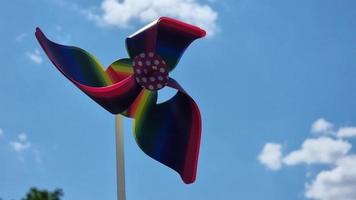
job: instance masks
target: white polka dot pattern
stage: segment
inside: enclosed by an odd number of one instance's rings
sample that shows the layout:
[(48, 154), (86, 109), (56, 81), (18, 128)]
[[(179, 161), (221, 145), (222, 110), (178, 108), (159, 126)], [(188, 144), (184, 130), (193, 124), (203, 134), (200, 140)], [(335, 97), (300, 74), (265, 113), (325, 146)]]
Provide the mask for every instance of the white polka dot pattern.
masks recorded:
[(167, 85), (169, 77), (168, 74), (167, 66), (164, 60), (158, 55), (153, 52), (149, 52), (147, 53), (143, 53), (137, 54), (139, 55), (134, 58), (133, 64), (135, 80), (139, 84), (144, 88), (152, 91), (161, 89), (165, 86)]

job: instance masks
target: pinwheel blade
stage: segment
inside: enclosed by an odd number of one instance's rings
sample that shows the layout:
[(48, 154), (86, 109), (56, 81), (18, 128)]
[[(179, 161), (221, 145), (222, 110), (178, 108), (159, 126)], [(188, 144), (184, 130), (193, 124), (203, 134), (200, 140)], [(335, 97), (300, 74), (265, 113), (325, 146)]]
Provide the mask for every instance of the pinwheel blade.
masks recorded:
[(134, 74), (132, 66), (132, 62), (131, 59), (130, 59), (124, 58), (126, 59), (120, 59), (114, 62), (108, 67), (106, 71), (110, 78), (113, 83), (116, 83), (125, 79), (129, 76), (133, 75)]
[(110, 79), (101, 65), (96, 59), (96, 58), (84, 50), (77, 47), (67, 46), (56, 44), (48, 39), (38, 27), (35, 34), (40, 44), (49, 58), (53, 63), (67, 78), (71, 80), (87, 86), (100, 87), (106, 86), (112, 84)]
[(131, 60), (119, 60), (113, 63), (106, 72), (97, 60), (90, 54), (84, 50), (76, 47), (60, 45), (53, 42), (46, 38), (46, 37), (38, 27), (35, 34), (41, 46), (49, 58), (59, 71), (91, 98), (111, 113), (116, 114), (120, 113), (128, 108), (142, 89), (133, 78), (132, 73), (132, 69), (130, 70), (128, 64)]
[(139, 118), (147, 112), (152, 106), (156, 104), (157, 98), (157, 92), (155, 91), (151, 91), (144, 89), (143, 89), (130, 106), (127, 110), (121, 113), (123, 115), (127, 117), (134, 118)]
[(126, 40), (126, 45), (130, 58), (134, 58), (136, 56), (141, 53), (152, 52), (156, 53), (163, 58), (169, 67), (169, 71), (173, 70), (186, 49), (194, 40), (205, 36), (205, 31), (195, 26), (170, 18), (166, 17), (162, 17), (157, 20), (153, 22), (137, 32), (130, 36)]
[(189, 184), (194, 182), (196, 177), (197, 166), (199, 151), (201, 132), (201, 118), (199, 109), (193, 99), (187, 94), (184, 91), (177, 83), (172, 80), (175, 83), (170, 85), (178, 90), (177, 94), (174, 97), (167, 101), (159, 104), (155, 104), (151, 106), (139, 115), (135, 115), (135, 128), (134, 132), (136, 141), (138, 145), (147, 155), (178, 172), (185, 183)]

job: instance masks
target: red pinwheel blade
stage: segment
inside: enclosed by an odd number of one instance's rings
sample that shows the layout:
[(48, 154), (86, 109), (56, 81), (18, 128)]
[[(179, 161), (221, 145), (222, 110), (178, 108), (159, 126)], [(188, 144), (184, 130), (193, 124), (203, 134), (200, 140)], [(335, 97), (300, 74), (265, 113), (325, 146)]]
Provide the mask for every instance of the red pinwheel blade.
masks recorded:
[(195, 26), (170, 18), (166, 17), (162, 17), (157, 20), (153, 22), (137, 32), (130, 36), (126, 40), (126, 45), (130, 58), (134, 58), (136, 56), (141, 53), (153, 52), (157, 54), (163, 58), (169, 67), (169, 71), (173, 70), (176, 65), (186, 49), (194, 40), (205, 36), (205, 31)]
[(132, 71), (128, 68), (132, 66), (128, 64), (129, 60), (119, 60), (110, 65), (110, 66), (106, 72), (98, 61), (89, 53), (79, 48), (57, 44), (46, 38), (46, 37), (38, 27), (35, 34), (40, 44), (49, 58), (59, 71), (63, 74), (79, 88), (91, 98), (111, 113), (117, 114), (127, 109), (142, 89), (133, 78)]
[(197, 165), (199, 152), (201, 133), (201, 117), (198, 107), (192, 98), (171, 78), (169, 85), (170, 86), (178, 90), (177, 94), (169, 100), (160, 104), (154, 104), (147, 108), (143, 112), (135, 114), (135, 138), (139, 146), (147, 155), (173, 169), (179, 173), (185, 183), (189, 184), (194, 182), (196, 177)]

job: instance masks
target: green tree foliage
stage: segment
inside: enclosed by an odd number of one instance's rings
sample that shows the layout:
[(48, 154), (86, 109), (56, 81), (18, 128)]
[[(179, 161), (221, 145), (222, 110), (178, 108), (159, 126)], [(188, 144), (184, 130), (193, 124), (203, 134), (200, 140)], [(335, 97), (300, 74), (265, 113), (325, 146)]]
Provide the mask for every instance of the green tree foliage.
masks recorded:
[(21, 200), (60, 200), (63, 195), (63, 191), (59, 189), (57, 189), (52, 192), (51, 192), (47, 190), (40, 190), (36, 188), (31, 188), (29, 192), (27, 193), (26, 197)]

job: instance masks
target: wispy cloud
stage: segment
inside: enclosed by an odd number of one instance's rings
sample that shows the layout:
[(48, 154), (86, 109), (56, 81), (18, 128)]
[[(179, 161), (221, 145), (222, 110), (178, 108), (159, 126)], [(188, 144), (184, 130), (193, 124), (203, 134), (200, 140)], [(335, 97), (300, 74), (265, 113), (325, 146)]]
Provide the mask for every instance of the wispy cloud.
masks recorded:
[(26, 141), (28, 137), (27, 134), (23, 133), (19, 134), (18, 137), (19, 141), (23, 142), (27, 142)]
[(15, 152), (19, 153), (27, 150), (31, 147), (31, 143), (28, 140), (28, 138), (27, 134), (23, 133), (18, 135), (17, 140), (13, 141), (10, 141), (10, 146)]
[(117, 0), (103, 0), (98, 9), (88, 9), (82, 8), (76, 4), (63, 0), (59, 0), (56, 4), (82, 14), (88, 19), (95, 22), (101, 27), (110, 26), (121, 28), (125, 28), (130, 27), (134, 22), (146, 23), (150, 22), (162, 16), (166, 16), (176, 18), (181, 20), (198, 26), (206, 30), (209, 36), (213, 35), (218, 31), (218, 27), (217, 23), (218, 15), (217, 11), (213, 9), (210, 5), (200, 3), (196, 0), (149, 0), (151, 1), (143, 0), (125, 0), (121, 1)]
[[(44, 164), (42, 157), (43, 153), (38, 146), (32, 143), (29, 139), (28, 134), (24, 133), (20, 134), (19, 133), (15, 139), (8, 139), (8, 137), (4, 137), (4, 140), (1, 141), (7, 143), (9, 148), (11, 149), (15, 156), (18, 160), (24, 162), (26, 157), (34, 160), (38, 165), (42, 170), (44, 166)], [(2, 129), (0, 129), (0, 138), (5, 135), (4, 134)]]
[(20, 42), (28, 35), (26, 33), (22, 33), (20, 34), (17, 36), (16, 36), (15, 40), (16, 42)]
[(31, 146), (31, 144), (29, 143), (22, 143), (17, 141), (13, 141), (11, 142), (10, 143), (10, 144), (13, 150), (17, 152), (21, 152), (26, 150), (30, 148)]
[(43, 60), (41, 56), (40, 51), (37, 49), (32, 52), (27, 52), (26, 54), (28, 58), (36, 64), (40, 64), (44, 61)]
[(321, 200), (347, 200), (356, 199), (356, 154), (351, 154), (352, 144), (345, 140), (345, 138), (354, 137), (356, 136), (356, 127), (351, 126), (345, 127), (341, 127), (337, 130), (334, 129), (334, 124), (322, 118), (319, 118), (312, 124), (311, 133), (318, 133), (316, 138), (306, 138), (300, 149), (291, 152), (283, 157), (281, 152), (282, 146), (281, 144), (273, 143), (267, 143), (258, 157), (260, 163), (267, 167), (269, 169), (276, 171), (282, 168), (282, 166), (293, 166), (299, 164), (313, 165), (314, 164), (325, 164), (323, 165), (329, 169), (319, 171), (315, 177), (309, 176), (311, 180), (306, 182), (305, 187), (305, 197), (310, 199)]
[(61, 25), (56, 25), (55, 27), (55, 31), (52, 32), (54, 32), (53, 36), (54, 34), (54, 39), (58, 42), (62, 44), (65, 44), (70, 42), (71, 40), (71, 36), (72, 38), (71, 34), (66, 32)]

